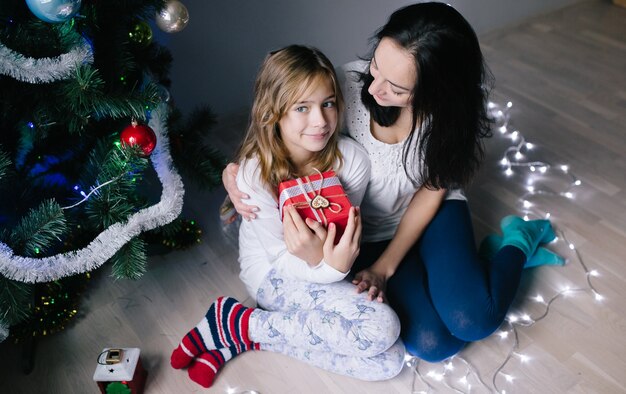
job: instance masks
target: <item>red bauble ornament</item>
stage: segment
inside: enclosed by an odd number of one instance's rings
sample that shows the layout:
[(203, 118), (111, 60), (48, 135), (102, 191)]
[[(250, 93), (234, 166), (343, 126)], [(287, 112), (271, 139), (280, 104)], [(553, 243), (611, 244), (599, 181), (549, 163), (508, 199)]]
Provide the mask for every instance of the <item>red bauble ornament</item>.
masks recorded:
[(122, 131), (120, 135), (120, 139), (121, 143), (130, 146), (138, 145), (145, 156), (149, 156), (155, 148), (157, 140), (156, 136), (153, 130), (146, 125), (139, 124), (135, 121), (134, 121)]

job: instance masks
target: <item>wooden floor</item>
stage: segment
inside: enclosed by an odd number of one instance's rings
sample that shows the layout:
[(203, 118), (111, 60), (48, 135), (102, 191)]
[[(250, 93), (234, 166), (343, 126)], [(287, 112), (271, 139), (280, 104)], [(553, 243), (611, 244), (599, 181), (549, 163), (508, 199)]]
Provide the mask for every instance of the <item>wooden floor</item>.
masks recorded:
[[(169, 354), (182, 335), (199, 320), (211, 300), (225, 293), (252, 304), (237, 276), (236, 249), (222, 236), (216, 211), (224, 191), (203, 194), (190, 190), (186, 198), (188, 214), (204, 225), (203, 243), (190, 250), (152, 257), (148, 273), (140, 281), (114, 281), (103, 274), (93, 282), (82, 307), (83, 315), (70, 329), (39, 342), (35, 370), (27, 377), (19, 372), (19, 349), (7, 340), (0, 345), (0, 393), (98, 393), (92, 378), (98, 354), (104, 346), (138, 347), (149, 374), (146, 390), (149, 394), (208, 392), (221, 393), (254, 390), (263, 393), (409, 393), (429, 390), (433, 392), (471, 392), (461, 380), (465, 375), (474, 392), (539, 393), (626, 393), (626, 161), (626, 10), (605, 1), (587, 1), (481, 37), (485, 54), (498, 83), (493, 99), (499, 105), (511, 100), (511, 127), (536, 146), (523, 160), (540, 160), (556, 165), (565, 164), (582, 182), (571, 199), (547, 194), (527, 198), (536, 214), (551, 213), (553, 221), (568, 239), (550, 246), (570, 259), (565, 267), (542, 267), (526, 271), (512, 314), (517, 317), (527, 314), (537, 322), (515, 326), (515, 333), (507, 322), (498, 334), (469, 346), (451, 362), (452, 371), (443, 364), (419, 364), (419, 376), (408, 365), (397, 378), (387, 382), (365, 383), (319, 370), (283, 356), (264, 352), (249, 352), (227, 364), (210, 391), (192, 383), (185, 372), (173, 370), (169, 365)], [(529, 171), (518, 169), (508, 178), (498, 163), (511, 139), (497, 133), (488, 143), (489, 157), (469, 193), (478, 238), (496, 229), (501, 216), (522, 212), (521, 198)], [(568, 178), (550, 171), (537, 177), (536, 189), (561, 190)], [(244, 127), (241, 119), (220, 124), (225, 134), (234, 126)], [(506, 362), (517, 335), (517, 353), (530, 358), (525, 362), (515, 353)], [(532, 298), (541, 295), (546, 303), (557, 295), (544, 318), (546, 306)], [(589, 283), (605, 298), (597, 301)], [(586, 271), (596, 270), (600, 276), (587, 278)], [(584, 291), (560, 292), (567, 287)], [(577, 251), (567, 248), (570, 241)]]

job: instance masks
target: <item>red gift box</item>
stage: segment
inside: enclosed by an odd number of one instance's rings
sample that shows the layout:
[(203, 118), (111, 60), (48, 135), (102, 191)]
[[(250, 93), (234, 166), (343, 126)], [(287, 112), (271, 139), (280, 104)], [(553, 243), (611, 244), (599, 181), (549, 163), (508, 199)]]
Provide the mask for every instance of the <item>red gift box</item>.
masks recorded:
[(351, 204), (337, 176), (332, 169), (323, 173), (319, 172), (308, 176), (281, 182), (278, 190), (281, 219), (284, 215), (283, 207), (293, 205), (297, 208), (298, 212), (303, 219), (310, 218), (321, 223), (326, 227), (332, 222), (337, 226), (337, 232), (334, 243), (338, 242), (347, 225), (349, 212)]

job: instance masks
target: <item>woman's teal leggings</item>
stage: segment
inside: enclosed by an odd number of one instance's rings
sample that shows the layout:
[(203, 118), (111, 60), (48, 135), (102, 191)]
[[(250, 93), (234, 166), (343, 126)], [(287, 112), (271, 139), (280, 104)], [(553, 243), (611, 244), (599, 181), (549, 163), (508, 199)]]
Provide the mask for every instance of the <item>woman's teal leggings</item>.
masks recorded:
[[(517, 291), (526, 257), (520, 249), (512, 246), (505, 246), (489, 261), (484, 261), (478, 256), (467, 202), (458, 200), (446, 200), (419, 240), (405, 257), (394, 275), (387, 283), (386, 294), (390, 304), (399, 316), (401, 324), (401, 336), (409, 353), (430, 362), (441, 361), (457, 353), (467, 342), (479, 340), (490, 335), (501, 325)], [(362, 243), (360, 254), (351, 272), (355, 273), (373, 264), (390, 242)]]

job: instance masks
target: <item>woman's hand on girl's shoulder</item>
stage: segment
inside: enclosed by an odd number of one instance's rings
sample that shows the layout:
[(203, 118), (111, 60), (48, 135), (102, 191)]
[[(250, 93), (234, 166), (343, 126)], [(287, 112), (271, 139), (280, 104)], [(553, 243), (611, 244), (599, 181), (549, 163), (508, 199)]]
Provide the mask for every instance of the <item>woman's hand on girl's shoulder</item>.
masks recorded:
[(255, 212), (258, 212), (259, 208), (256, 206), (246, 204), (241, 201), (244, 199), (249, 199), (249, 196), (238, 189), (236, 179), (240, 166), (235, 163), (229, 163), (223, 171), (222, 176), (223, 184), (235, 209), (244, 219), (249, 220), (256, 218)]

